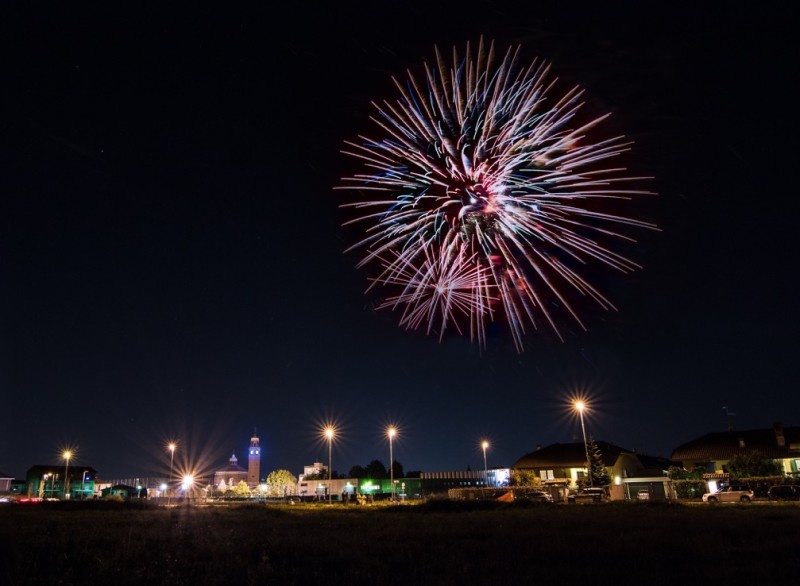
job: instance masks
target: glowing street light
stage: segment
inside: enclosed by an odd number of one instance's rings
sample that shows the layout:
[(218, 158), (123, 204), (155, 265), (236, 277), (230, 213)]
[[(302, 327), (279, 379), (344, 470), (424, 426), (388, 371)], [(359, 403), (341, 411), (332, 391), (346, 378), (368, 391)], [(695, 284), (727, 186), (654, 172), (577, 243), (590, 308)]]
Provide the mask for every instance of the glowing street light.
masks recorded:
[(332, 441), (334, 434), (334, 427), (328, 426), (324, 431), (325, 435), (328, 440), (329, 463), (328, 470), (328, 484), (329, 504), (332, 504), (331, 476), (332, 470)]
[(182, 490), (186, 491), (190, 490), (194, 484), (194, 476), (191, 474), (185, 474), (182, 479)]
[(483, 456), (484, 462), (484, 471), (485, 485), (489, 486), (488, 485), (488, 471), (486, 451), (489, 446), (489, 442), (484, 440), (482, 443)]
[(38, 495), (44, 498), (47, 498), (47, 490), (46, 486), (48, 478), (53, 477), (52, 473), (47, 473), (43, 474), (40, 495)]
[(390, 426), (387, 431), (388, 436), (389, 440), (389, 456), (390, 454), (389, 462), (390, 474), (391, 496), (391, 501), (394, 502), (395, 498), (395, 492), (393, 462), (393, 439), (397, 432), (396, 428), (394, 426)]
[(85, 500), (85, 487), (86, 475), (88, 472), (88, 470), (84, 470), (82, 473), (81, 490), (81, 500)]
[(586, 437), (583, 414), (586, 407), (585, 402), (579, 400), (574, 403), (575, 409), (579, 412), (586, 458), (587, 472), (589, 479), (590, 486), (593, 487), (593, 481), (591, 471), (591, 466), (588, 449), (588, 445)]
[(72, 456), (72, 452), (69, 450), (65, 450), (63, 453), (63, 457), (65, 460), (65, 471), (64, 488), (65, 500), (69, 500), (69, 480), (68, 471), (69, 461)]
[(170, 463), (170, 475), (168, 481), (168, 490), (169, 488), (168, 497), (168, 505), (171, 504), (171, 491), (170, 487), (173, 480), (173, 471), (174, 453), (176, 448), (176, 444), (174, 442), (170, 442), (167, 446), (171, 454)]

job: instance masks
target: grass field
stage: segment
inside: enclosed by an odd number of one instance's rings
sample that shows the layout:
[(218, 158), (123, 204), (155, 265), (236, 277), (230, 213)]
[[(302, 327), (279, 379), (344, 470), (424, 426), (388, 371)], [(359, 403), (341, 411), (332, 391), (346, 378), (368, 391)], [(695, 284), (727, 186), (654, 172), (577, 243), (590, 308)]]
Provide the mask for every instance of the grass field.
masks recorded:
[(379, 506), (305, 505), (245, 505), (229, 507), (184, 506), (170, 509), (93, 503), (44, 503), (35, 506), (15, 505), (0, 507), (0, 584), (219, 584), (234, 585), (257, 584), (439, 585), (462, 584), (655, 584), (742, 584), (795, 583), (800, 577), (800, 505), (761, 503), (710, 506), (657, 503), (613, 503), (597, 505), (531, 505), (472, 502), (433, 501), (420, 505)]

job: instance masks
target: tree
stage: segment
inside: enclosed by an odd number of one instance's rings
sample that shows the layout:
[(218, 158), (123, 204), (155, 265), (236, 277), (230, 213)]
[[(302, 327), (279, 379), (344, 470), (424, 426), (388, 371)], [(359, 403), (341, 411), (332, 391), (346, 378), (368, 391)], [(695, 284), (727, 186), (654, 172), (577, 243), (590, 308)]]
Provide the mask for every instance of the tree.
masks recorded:
[(282, 497), (290, 494), (294, 494), (298, 480), (288, 470), (280, 469), (271, 472), (266, 479), (267, 491), (267, 496)]
[(366, 466), (365, 470), (367, 477), (374, 479), (388, 478), (389, 476), (388, 472), (386, 468), (383, 463), (378, 460), (373, 460)]
[(367, 476), (365, 469), (359, 465), (354, 465), (350, 470), (348, 474), (349, 478), (355, 478), (359, 479), (364, 478)]
[(538, 475), (534, 472), (530, 470), (516, 469), (511, 471), (509, 482), (509, 486), (540, 486), (541, 481)]
[(246, 482), (242, 480), (234, 486), (232, 490), (233, 496), (238, 497), (250, 497), (251, 493), (249, 488)]
[(761, 477), (782, 475), (782, 470), (780, 464), (774, 460), (769, 459), (761, 452), (757, 450), (751, 451), (733, 456), (723, 468), (734, 478)]
[(610, 479), (606, 468), (604, 464), (602, 454), (599, 448), (595, 442), (591, 440), (588, 447), (589, 451), (590, 467), (590, 472), (592, 485), (598, 487), (610, 484)]
[[(349, 477), (361, 479), (363, 478), (378, 479), (390, 478), (390, 472), (382, 462), (378, 460), (372, 460), (368, 465), (364, 467), (357, 465), (352, 467), (349, 472)], [(395, 459), (393, 465), (393, 474), (395, 479), (404, 477), (404, 472), (403, 465)]]

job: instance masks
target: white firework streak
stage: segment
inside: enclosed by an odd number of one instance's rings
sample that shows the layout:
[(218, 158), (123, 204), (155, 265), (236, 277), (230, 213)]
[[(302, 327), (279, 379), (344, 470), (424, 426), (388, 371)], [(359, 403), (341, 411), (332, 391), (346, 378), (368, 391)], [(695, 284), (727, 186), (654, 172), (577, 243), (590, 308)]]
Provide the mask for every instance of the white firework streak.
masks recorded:
[[(390, 297), (380, 307), (404, 307), (400, 325), (416, 329), (425, 325), (429, 334), (440, 320), (440, 338), (451, 323), (460, 334), (456, 316), (469, 316), (471, 337), (484, 345), (486, 322), (501, 312), (489, 310), (489, 299), (498, 298), (519, 352), (526, 329), (542, 318), (560, 338), (560, 332), (549, 306), (560, 306), (584, 329), (584, 325), (564, 294), (571, 288), (606, 309), (616, 308), (580, 274), (580, 267), (595, 261), (626, 274), (640, 266), (609, 248), (605, 241), (634, 241), (621, 228), (657, 229), (656, 225), (605, 211), (606, 206), (652, 192), (625, 188), (625, 184), (650, 178), (627, 175), (624, 166), (605, 167), (607, 161), (629, 151), (632, 143), (620, 136), (592, 142), (591, 134), (609, 115), (576, 125), (583, 93), (578, 87), (570, 89), (555, 101), (548, 97), (558, 80), (548, 81), (549, 65), (535, 61), (527, 68), (518, 67), (519, 48), (509, 49), (495, 66), (494, 44), (485, 45), (481, 38), (474, 56), (469, 44), (462, 59), (454, 48), (450, 66), (436, 48), (436, 67), (426, 64), (423, 84), (409, 71), (403, 81), (394, 79), (400, 98), (373, 104), (379, 116), (371, 118), (383, 133), (379, 140), (362, 136), (341, 152), (358, 159), (366, 172), (343, 178), (339, 189), (355, 193), (357, 200), (343, 205), (361, 212), (347, 224), (365, 223), (364, 236), (347, 250), (365, 250), (358, 267), (381, 266), (380, 273), (371, 286), (401, 287), (402, 293)], [(444, 282), (451, 283), (447, 296), (431, 294)]]
[(374, 284), (402, 286), (402, 293), (388, 298), (377, 309), (403, 307), (400, 325), (410, 329), (418, 329), (425, 324), (428, 335), (435, 329), (439, 330), (440, 341), (451, 324), (460, 335), (463, 334), (458, 318), (465, 318), (470, 322), (470, 336), (485, 344), (485, 323), (492, 315), (491, 303), (497, 299), (491, 296), (491, 273), (488, 267), (484, 267), (478, 252), (469, 253), (469, 242), (460, 242), (458, 238), (451, 235), (441, 245), (420, 243), (423, 255), (411, 258), (398, 251), (393, 251), (394, 259), (390, 261), (382, 260), (384, 271), (380, 278), (372, 280)]

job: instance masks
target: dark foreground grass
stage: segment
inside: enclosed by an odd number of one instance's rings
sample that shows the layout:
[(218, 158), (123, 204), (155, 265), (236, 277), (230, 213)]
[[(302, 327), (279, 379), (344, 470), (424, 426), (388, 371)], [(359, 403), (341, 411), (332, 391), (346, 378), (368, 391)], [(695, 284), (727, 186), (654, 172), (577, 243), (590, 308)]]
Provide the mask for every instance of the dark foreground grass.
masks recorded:
[(400, 584), (582, 584), (739, 584), (796, 583), (800, 578), (800, 506), (767, 504), (695, 506), (648, 503), (614, 503), (603, 505), (507, 505), (437, 501), (418, 506), (370, 507), (315, 505), (157, 508), (66, 503), (61, 506), (8, 505), (0, 509), (0, 584), (240, 584), (369, 584), (374, 586)]

